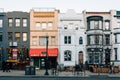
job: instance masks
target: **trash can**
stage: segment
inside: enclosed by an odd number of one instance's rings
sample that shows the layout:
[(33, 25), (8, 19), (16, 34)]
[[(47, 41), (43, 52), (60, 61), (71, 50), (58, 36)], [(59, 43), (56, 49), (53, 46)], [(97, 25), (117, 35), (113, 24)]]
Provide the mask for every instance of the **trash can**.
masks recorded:
[(30, 67), (30, 71), (31, 73), (29, 74), (33, 75), (37, 74), (36, 73), (35, 67), (33, 66)]
[(31, 74), (30, 70), (30, 66), (26, 66), (25, 69), (25, 75), (30, 75)]

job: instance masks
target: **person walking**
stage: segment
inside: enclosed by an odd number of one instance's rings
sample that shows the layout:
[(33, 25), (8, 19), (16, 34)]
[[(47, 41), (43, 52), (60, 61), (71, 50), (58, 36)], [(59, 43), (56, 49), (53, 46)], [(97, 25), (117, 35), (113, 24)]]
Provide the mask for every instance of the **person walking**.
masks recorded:
[(6, 62), (6, 72), (10, 72), (10, 63), (8, 62)]
[(6, 63), (4, 60), (2, 63), (2, 69), (4, 73), (6, 69), (5, 65)]

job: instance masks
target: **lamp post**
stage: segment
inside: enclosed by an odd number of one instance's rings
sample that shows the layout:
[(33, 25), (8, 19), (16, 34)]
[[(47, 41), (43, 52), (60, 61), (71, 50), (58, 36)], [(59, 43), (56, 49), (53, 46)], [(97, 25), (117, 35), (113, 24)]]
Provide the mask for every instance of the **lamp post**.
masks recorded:
[(46, 36), (46, 53), (45, 66), (46, 70), (44, 75), (49, 75), (48, 70), (47, 63), (48, 65), (48, 33)]

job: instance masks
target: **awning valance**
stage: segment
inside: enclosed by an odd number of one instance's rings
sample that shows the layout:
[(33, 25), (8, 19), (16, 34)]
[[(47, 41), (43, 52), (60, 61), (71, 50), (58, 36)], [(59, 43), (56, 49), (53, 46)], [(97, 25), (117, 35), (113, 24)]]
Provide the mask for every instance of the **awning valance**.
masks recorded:
[[(46, 48), (39, 48), (41, 49), (35, 48), (31, 48), (29, 54), (30, 57), (42, 57), (46, 56)], [(58, 55), (58, 48), (48, 48), (48, 56), (51, 57), (57, 57)]]

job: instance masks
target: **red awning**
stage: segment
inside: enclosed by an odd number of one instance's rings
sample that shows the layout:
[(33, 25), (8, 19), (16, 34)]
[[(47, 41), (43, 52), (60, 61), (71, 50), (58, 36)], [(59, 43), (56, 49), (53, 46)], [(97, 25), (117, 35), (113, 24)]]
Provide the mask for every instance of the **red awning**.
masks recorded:
[[(31, 48), (29, 54), (30, 57), (42, 57), (46, 56), (46, 49), (45, 48), (37, 49)], [(57, 57), (58, 55), (58, 48), (49, 48), (48, 51), (48, 56), (53, 57)]]

